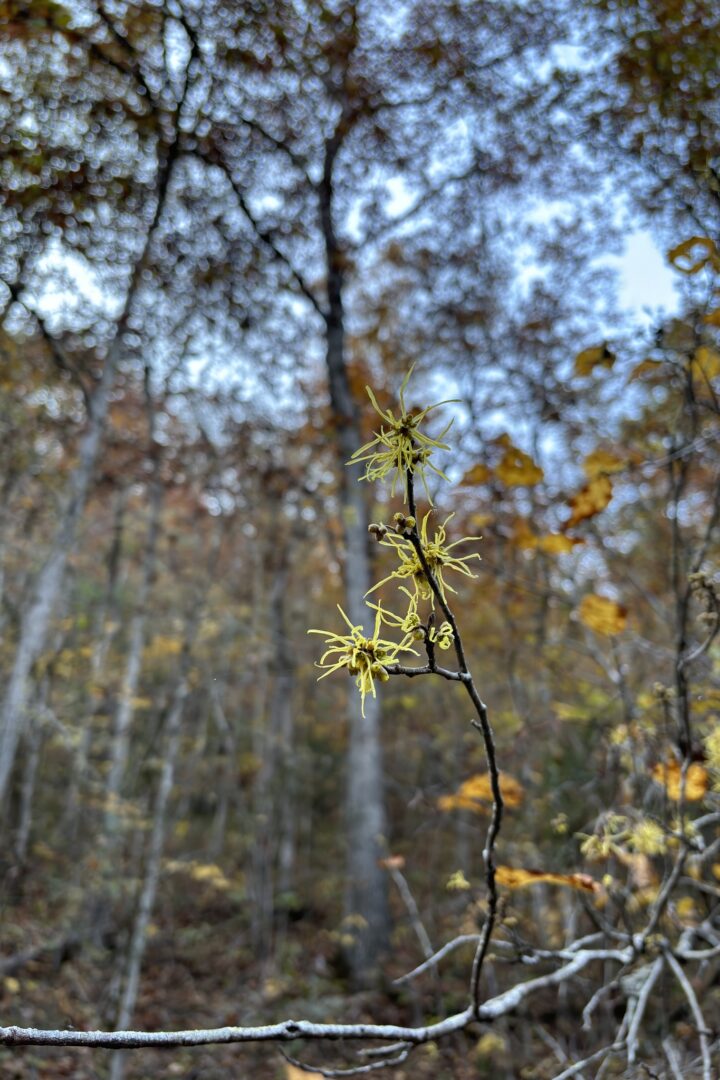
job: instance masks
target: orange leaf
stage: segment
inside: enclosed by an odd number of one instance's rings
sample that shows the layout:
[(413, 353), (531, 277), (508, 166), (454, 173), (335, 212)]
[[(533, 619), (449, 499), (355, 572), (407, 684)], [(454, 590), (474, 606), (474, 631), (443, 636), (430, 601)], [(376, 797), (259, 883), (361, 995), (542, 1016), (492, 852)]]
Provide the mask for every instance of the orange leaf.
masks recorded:
[[(666, 761), (656, 764), (651, 774), (656, 783), (664, 787), (669, 797), (674, 800), (679, 800), (681, 792), (682, 766), (673, 757)], [(708, 791), (709, 781), (707, 770), (699, 762), (689, 764), (685, 779), (685, 800), (690, 801), (700, 801)]]
[(595, 515), (604, 509), (609, 503), (612, 497), (612, 484), (607, 475), (601, 474), (591, 480), (575, 495), (568, 500), (572, 512), (570, 517), (566, 523), (565, 528), (571, 527)]
[(588, 594), (583, 599), (578, 610), (578, 615), (581, 622), (590, 629), (597, 633), (610, 636), (620, 633), (625, 629), (627, 622), (627, 609), (613, 600), (594, 594)]
[(599, 883), (590, 875), (583, 873), (562, 874), (538, 870), (520, 869), (503, 866), (498, 866), (496, 870), (496, 880), (498, 884), (511, 888), (519, 888), (539, 883), (546, 883), (569, 887), (588, 892), (596, 892), (599, 888)]

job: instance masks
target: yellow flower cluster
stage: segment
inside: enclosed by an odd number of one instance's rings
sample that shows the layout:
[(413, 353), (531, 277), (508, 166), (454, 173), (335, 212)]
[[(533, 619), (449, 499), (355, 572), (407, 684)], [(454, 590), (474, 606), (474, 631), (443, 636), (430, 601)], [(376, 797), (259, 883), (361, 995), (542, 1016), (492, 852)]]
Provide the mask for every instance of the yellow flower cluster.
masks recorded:
[[(368, 595), (389, 581), (397, 581), (409, 604), (402, 616), (366, 600), (367, 606), (375, 612), (374, 630), (367, 636), (362, 625), (354, 625), (343, 610), (338, 608), (350, 632), (343, 634), (318, 630), (308, 632), (324, 635), (326, 648), (317, 666), (324, 669), (320, 679), (344, 668), (354, 677), (362, 699), (363, 715), (366, 695), (376, 696), (376, 681), (386, 682), (389, 677), (388, 667), (396, 663), (401, 652), (417, 655), (410, 643), (424, 640), (429, 648), (450, 649), (454, 641), (453, 628), (447, 620), (436, 627), (431, 617), (425, 626), (418, 612), (418, 603), (426, 600), (434, 609), (436, 597), (427, 574), (432, 575), (444, 603), (448, 592), (455, 592), (444, 575), (451, 571), (475, 578), (468, 565), (470, 560), (481, 558), (477, 553), (461, 556), (455, 553), (456, 546), (479, 538), (466, 537), (448, 544), (446, 528), (453, 515), (448, 517), (429, 534), (430, 513), (426, 514), (419, 528), (414, 517), (397, 513), (392, 526), (373, 524), (368, 528), (382, 546), (392, 548), (399, 561), (396, 569), (368, 591)], [(433, 450), (449, 448), (441, 440), (450, 425), (434, 440), (419, 429), (430, 412), (447, 401), (416, 411), (409, 411), (404, 398), (412, 368), (400, 388), (398, 416), (391, 409), (381, 410), (371, 389), (367, 388), (371, 403), (383, 422), (375, 437), (353, 455), (350, 463), (364, 462), (366, 466), (362, 479), (377, 480), (393, 472), (392, 493), (401, 477), (406, 501), (409, 495), (409, 477), (419, 474), (430, 502), (425, 475), (426, 467), (447, 480), (431, 460)], [(380, 636), (383, 626), (391, 627), (402, 635), (399, 643)], [(407, 581), (411, 588), (399, 583)]]
[(349, 464), (366, 462), (365, 472), (361, 478), (370, 481), (382, 480), (395, 469), (390, 494), (394, 496), (398, 479), (402, 479), (405, 501), (408, 497), (407, 474), (416, 474), (420, 476), (428, 501), (432, 503), (427, 486), (425, 471), (427, 466), (446, 481), (446, 475), (431, 462), (431, 455), (434, 450), (448, 450), (449, 446), (441, 441), (452, 424), (452, 419), (435, 440), (420, 430), (420, 425), (432, 411), (454, 399), (449, 399), (418, 411), (408, 411), (403, 397), (413, 368), (411, 367), (400, 388), (399, 401), (399, 416), (395, 416), (392, 409), (382, 410), (379, 406), (371, 387), (365, 387), (372, 404), (383, 423), (372, 439), (353, 454)]
[[(467, 564), (472, 559), (480, 559), (480, 554), (474, 553), (460, 557), (451, 553), (458, 545), (480, 539), (476, 537), (464, 537), (448, 545), (446, 527), (454, 515), (449, 515), (442, 524), (437, 527), (431, 539), (427, 532), (430, 512), (423, 518), (419, 537), (422, 550), (427, 566), (436, 580), (443, 600), (447, 600), (446, 591), (457, 592), (444, 578), (446, 571), (454, 571), (469, 577), (476, 577)], [(384, 546), (393, 548), (399, 559), (399, 566), (368, 591), (373, 592), (389, 581), (411, 579), (414, 590), (412, 596), (416, 605), (419, 600), (428, 600), (434, 608), (434, 595), (417, 550), (410, 537), (389, 532), (378, 541)]]
[(368, 693), (376, 697), (375, 680), (386, 681), (389, 677), (386, 666), (396, 662), (399, 654), (406, 651), (418, 655), (410, 646), (411, 635), (407, 635), (398, 643), (379, 637), (385, 614), (378, 604), (376, 611), (374, 628), (371, 636), (366, 636), (362, 626), (352, 624), (343, 609), (338, 605), (338, 609), (349, 629), (349, 634), (341, 635), (329, 631), (311, 630), (307, 632), (324, 635), (328, 647), (316, 666), (326, 669), (320, 679), (324, 678), (342, 668), (346, 668), (349, 674), (356, 677), (356, 684), (361, 694), (363, 713), (365, 698)]

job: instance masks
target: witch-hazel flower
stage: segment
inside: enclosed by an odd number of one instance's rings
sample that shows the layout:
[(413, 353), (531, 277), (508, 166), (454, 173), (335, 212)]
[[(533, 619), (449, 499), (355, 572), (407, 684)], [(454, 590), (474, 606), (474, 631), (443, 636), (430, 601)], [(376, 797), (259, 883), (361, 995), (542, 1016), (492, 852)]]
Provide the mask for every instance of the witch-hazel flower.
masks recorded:
[[(428, 534), (429, 511), (423, 519), (420, 529), (419, 538), (427, 566), (436, 581), (443, 600), (447, 600), (446, 592), (457, 592), (445, 579), (445, 574), (450, 570), (468, 577), (476, 577), (468, 565), (470, 560), (481, 558), (477, 552), (462, 556), (454, 555), (454, 549), (461, 544), (479, 540), (479, 537), (464, 537), (448, 544), (446, 526), (454, 515), (450, 514), (436, 529), (432, 538)], [(413, 586), (413, 594), (401, 586), (402, 591), (408, 594), (415, 609), (419, 600), (429, 600), (434, 608), (434, 595), (418, 553), (410, 537), (389, 532), (379, 541), (384, 546), (393, 548), (399, 559), (399, 566), (370, 589), (370, 594), (389, 581), (410, 579)]]
[(386, 622), (386, 614), (379, 605), (370, 605), (376, 612), (373, 633), (367, 638), (361, 625), (353, 625), (342, 608), (337, 606), (350, 632), (344, 635), (322, 630), (312, 629), (307, 632), (324, 635), (328, 647), (315, 666), (326, 669), (318, 681), (343, 668), (356, 678), (356, 684), (361, 694), (363, 714), (365, 698), (369, 692), (375, 698), (375, 680), (387, 681), (390, 676), (385, 667), (396, 662), (399, 652), (418, 653), (409, 645), (412, 638), (409, 633), (398, 643), (380, 637), (381, 626)]
[(405, 501), (408, 497), (407, 482), (408, 474), (416, 474), (420, 476), (428, 501), (432, 504), (426, 481), (425, 469), (429, 468), (446, 481), (447, 476), (430, 460), (434, 450), (448, 450), (449, 446), (441, 441), (453, 423), (452, 419), (434, 440), (419, 429), (429, 413), (441, 406), (450, 403), (451, 399), (437, 403), (417, 411), (407, 411), (404, 396), (413, 367), (411, 367), (401, 385), (399, 396), (399, 414), (396, 418), (392, 409), (382, 410), (378, 404), (372, 389), (368, 385), (366, 389), (373, 407), (384, 423), (372, 439), (353, 454), (348, 464), (365, 462), (367, 466), (361, 479), (373, 481), (382, 479), (394, 470), (390, 494), (394, 496), (398, 480), (402, 479)]

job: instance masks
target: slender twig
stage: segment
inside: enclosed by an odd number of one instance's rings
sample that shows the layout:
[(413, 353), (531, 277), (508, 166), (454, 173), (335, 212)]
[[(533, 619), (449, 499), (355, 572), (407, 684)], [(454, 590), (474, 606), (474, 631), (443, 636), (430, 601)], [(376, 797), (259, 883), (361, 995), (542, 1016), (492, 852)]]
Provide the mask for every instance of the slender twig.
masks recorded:
[(625, 1047), (625, 1043), (621, 1041), (616, 1041), (611, 1044), (602, 1048), (584, 1059), (574, 1064), (561, 1073), (556, 1075), (552, 1080), (567, 1080), (578, 1075), (584, 1069), (602, 1059), (610, 1054), (622, 1052)]
[(694, 990), (678, 961), (670, 950), (666, 950), (665, 955), (667, 962), (685, 995), (693, 1015), (698, 1032), (703, 1065), (703, 1080), (713, 1080), (712, 1073), (712, 1066), (708, 1036), (710, 1032), (707, 1026)]
[[(628, 1065), (633, 1065), (636, 1060), (639, 1042), (639, 1032), (641, 1023), (644, 1016), (651, 993), (664, 967), (664, 957), (658, 956), (650, 967), (641, 990), (637, 997), (627, 1038), (627, 1055)], [(633, 976), (637, 975), (636, 971)]]
[(461, 635), (454, 615), (448, 604), (436, 578), (428, 563), (417, 527), (418, 518), (414, 490), (414, 478), (411, 468), (406, 473), (409, 511), (416, 523), (409, 532), (409, 538), (420, 562), (426, 579), (437, 602), (453, 632), (453, 640), (460, 672), (467, 677), (461, 680), (474, 706), (478, 719), (470, 721), (480, 732), (483, 739), (493, 798), (492, 812), (483, 853), (485, 864), (488, 895), (486, 915), (472, 968), (470, 993), (475, 1014), (479, 1016), (480, 1000), (480, 982), (484, 960), (487, 954), (497, 915), (498, 896), (495, 874), (494, 846), (501, 827), (504, 804), (500, 788), (500, 777), (496, 754), (494, 735), (489, 719), (487, 709), (478, 692), (468, 666)]
[(380, 1060), (361, 1065), (342, 1068), (327, 1068), (317, 1065), (309, 1065), (279, 1049), (279, 1053), (289, 1064), (313, 1077), (320, 1076), (330, 1079), (350, 1077), (369, 1073), (395, 1065), (401, 1064), (407, 1059), (413, 1047), (406, 1044), (395, 1044), (404, 1046), (395, 1056), (383, 1056)]

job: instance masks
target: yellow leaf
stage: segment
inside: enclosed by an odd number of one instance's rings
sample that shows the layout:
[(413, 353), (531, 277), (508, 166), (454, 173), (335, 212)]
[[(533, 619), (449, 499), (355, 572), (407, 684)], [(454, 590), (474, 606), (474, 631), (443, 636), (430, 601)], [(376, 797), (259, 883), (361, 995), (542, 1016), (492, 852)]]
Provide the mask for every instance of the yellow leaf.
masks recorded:
[(611, 474), (621, 471), (625, 466), (625, 461), (611, 452), (601, 449), (597, 449), (586, 456), (583, 464), (583, 468), (587, 476), (591, 480), (603, 474)]
[(495, 471), (498, 478), (506, 485), (513, 486), (533, 485), (541, 481), (544, 475), (543, 470), (535, 464), (530, 456), (514, 446), (509, 446)]
[(628, 379), (628, 383), (632, 382), (646, 375), (657, 371), (663, 367), (662, 361), (646, 358), (634, 367)]
[(582, 623), (590, 629), (597, 633), (610, 636), (620, 633), (625, 629), (627, 621), (627, 609), (613, 600), (594, 594), (588, 594), (583, 599), (578, 610), (578, 615)]
[(538, 870), (520, 869), (503, 866), (498, 866), (496, 872), (496, 880), (498, 884), (511, 888), (519, 888), (539, 883), (546, 883), (569, 887), (588, 892), (595, 892), (600, 886), (591, 875), (583, 873), (562, 874)]
[(704, 323), (711, 326), (720, 327), (720, 308), (717, 308), (705, 315), (703, 319)]
[(574, 374), (581, 377), (589, 376), (598, 366), (609, 370), (613, 367), (616, 358), (605, 342), (602, 345), (585, 349), (578, 353), (574, 362)]
[(591, 480), (575, 495), (568, 500), (571, 511), (571, 515), (566, 524), (566, 528), (572, 527), (582, 521), (592, 517), (603, 510), (609, 503), (612, 497), (612, 484), (607, 475), (601, 474)]
[(714, 269), (720, 268), (720, 264), (715, 243), (709, 237), (694, 236), (679, 244), (668, 252), (668, 259), (673, 266), (682, 273), (689, 275), (696, 274), (708, 264)]
[[(665, 788), (669, 798), (676, 800), (680, 798), (682, 783), (682, 766), (673, 757), (663, 762), (659, 762), (653, 769), (651, 774), (656, 783)], [(707, 792), (709, 780), (708, 773), (704, 766), (694, 761), (688, 766), (685, 781), (684, 799), (691, 802), (701, 800)]]
[(585, 543), (582, 539), (569, 537), (564, 534), (551, 534), (537, 538), (537, 547), (549, 554), (559, 554), (571, 552), (576, 545)]
[[(480, 813), (485, 813), (487, 808), (481, 804), (491, 804), (493, 800), (492, 786), (489, 773), (475, 774), (462, 783), (455, 794), (440, 797), (437, 802), (438, 808), (444, 811), (449, 811), (455, 809), (468, 809)], [(505, 773), (501, 773), (499, 779), (501, 796), (506, 807), (513, 808), (520, 806), (524, 797), (524, 788), (515, 778)]]
[(21, 985), (18, 979), (11, 976), (6, 976), (3, 981), (3, 985), (6, 991), (11, 994), (18, 994), (21, 988)]
[(492, 475), (491, 471), (484, 463), (477, 463), (468, 470), (463, 476), (460, 482), (460, 486), (479, 485), (485, 483)]
[(720, 376), (720, 353), (706, 346), (700, 346), (696, 351), (691, 364), (691, 371), (693, 376), (702, 380), (711, 380)]

